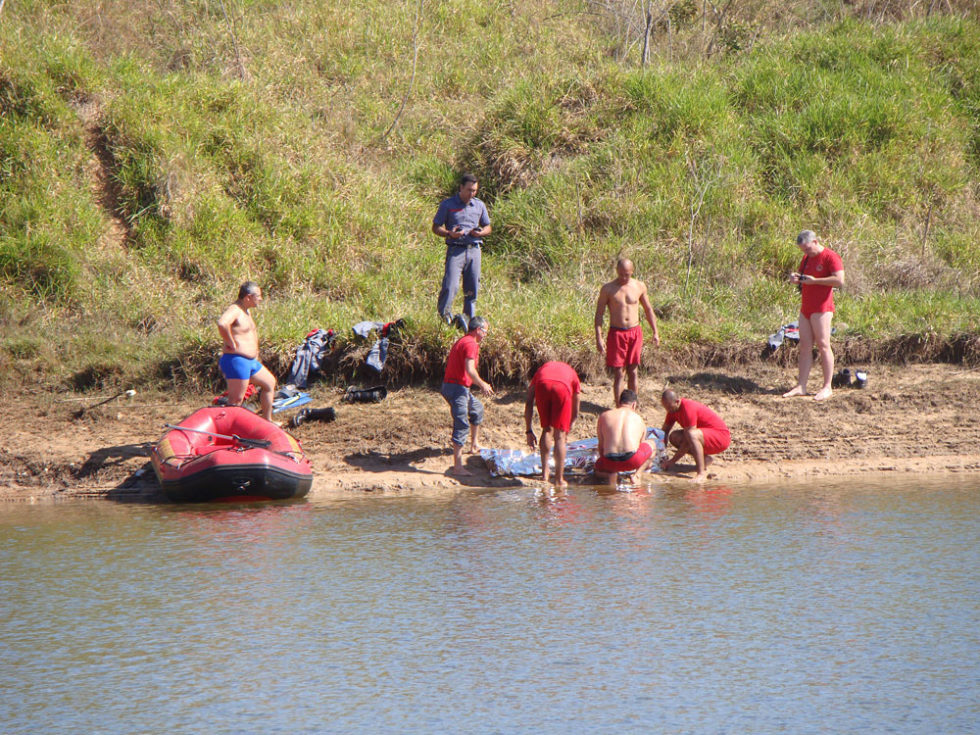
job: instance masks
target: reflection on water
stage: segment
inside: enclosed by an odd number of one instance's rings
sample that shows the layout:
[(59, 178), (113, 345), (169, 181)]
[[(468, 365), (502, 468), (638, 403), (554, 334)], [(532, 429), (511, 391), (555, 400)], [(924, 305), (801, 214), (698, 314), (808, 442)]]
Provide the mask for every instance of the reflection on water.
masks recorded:
[(446, 498), (369, 498), (233, 507), (132, 506), (90, 502), (0, 506), (0, 727), (3, 733), (78, 732), (126, 733), (517, 732), (849, 732), (956, 733), (976, 730), (980, 689), (980, 573), (976, 572), (980, 481), (916, 484), (741, 487), (666, 485), (621, 492), (579, 487), (555, 496), (529, 489), (477, 491)]

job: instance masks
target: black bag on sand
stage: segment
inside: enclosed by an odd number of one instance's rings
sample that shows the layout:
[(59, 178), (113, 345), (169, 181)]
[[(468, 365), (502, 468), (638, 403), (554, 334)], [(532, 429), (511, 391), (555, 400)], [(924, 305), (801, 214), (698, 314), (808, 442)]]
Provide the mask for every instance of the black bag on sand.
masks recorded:
[(295, 428), (306, 422), (313, 420), (327, 422), (333, 422), (336, 418), (336, 410), (332, 407), (326, 407), (317, 409), (305, 408), (301, 409), (297, 414), (292, 417), (288, 424), (290, 428)]
[(387, 389), (383, 386), (373, 386), (375, 387), (364, 389), (356, 389), (352, 387), (348, 388), (342, 401), (347, 403), (362, 402), (366, 403), (375, 402), (381, 402), (387, 395)]

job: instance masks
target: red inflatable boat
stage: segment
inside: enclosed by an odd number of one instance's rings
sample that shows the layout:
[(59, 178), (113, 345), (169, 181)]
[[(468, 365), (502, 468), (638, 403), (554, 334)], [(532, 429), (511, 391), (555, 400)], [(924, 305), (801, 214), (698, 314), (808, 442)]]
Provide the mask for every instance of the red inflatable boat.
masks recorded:
[(171, 500), (179, 502), (206, 502), (224, 500), (284, 499), (304, 497), (312, 486), (312, 466), (297, 440), (281, 428), (246, 409), (238, 406), (224, 407), (203, 407), (176, 425), (168, 425), (169, 430), (151, 450), (151, 461), (164, 492)]

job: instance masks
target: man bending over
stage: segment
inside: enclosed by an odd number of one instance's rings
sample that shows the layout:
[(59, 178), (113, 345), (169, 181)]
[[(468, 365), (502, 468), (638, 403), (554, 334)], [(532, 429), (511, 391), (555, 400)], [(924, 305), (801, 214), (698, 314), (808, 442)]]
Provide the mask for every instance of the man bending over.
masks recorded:
[(542, 430), (540, 441), (540, 453), (542, 464), (542, 478), (545, 483), (549, 482), (549, 459), (553, 446), (555, 459), (555, 485), (560, 488), (568, 487), (564, 475), (564, 466), (567, 453), (567, 437), (579, 413), (581, 385), (578, 375), (569, 364), (558, 361), (550, 361), (541, 366), (533, 376), (526, 395), (524, 416), (526, 427), (526, 437), (529, 448), (534, 449), (537, 440), (532, 427), (534, 405), (537, 407)]

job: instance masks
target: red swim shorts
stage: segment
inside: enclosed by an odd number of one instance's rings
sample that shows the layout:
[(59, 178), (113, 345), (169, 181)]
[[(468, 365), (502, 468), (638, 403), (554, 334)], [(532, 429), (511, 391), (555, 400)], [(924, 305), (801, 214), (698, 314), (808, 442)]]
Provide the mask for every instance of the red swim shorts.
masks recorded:
[(626, 330), (610, 327), (606, 341), (606, 366), (611, 367), (621, 367), (640, 364), (640, 360), (643, 341), (643, 332), (640, 324)]
[(534, 395), (542, 429), (553, 427), (557, 430), (565, 432), (570, 432), (572, 409), (572, 397), (568, 386), (561, 382), (549, 381), (542, 381), (535, 388)]
[(720, 453), (729, 447), (730, 443), (730, 432), (718, 429), (702, 428), (701, 430), (704, 441), (704, 455), (712, 455)]
[(648, 442), (644, 441), (640, 445), (630, 458), (623, 460), (616, 460), (605, 457), (599, 457), (596, 461), (594, 467), (596, 471), (607, 473), (626, 472), (635, 471), (645, 463), (652, 456), (653, 448)]

